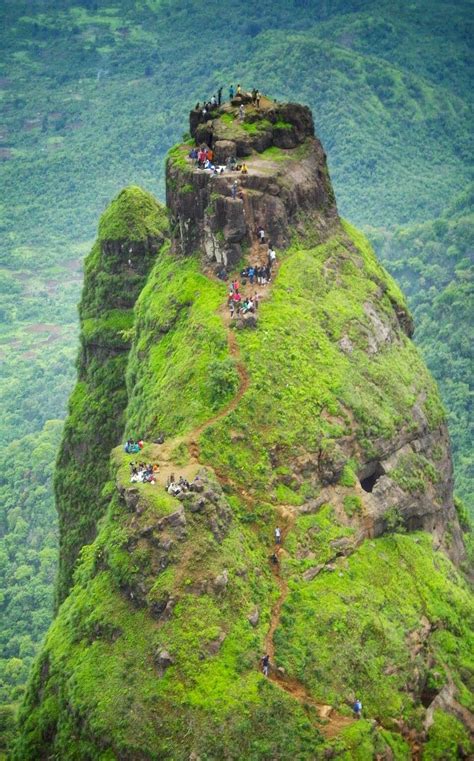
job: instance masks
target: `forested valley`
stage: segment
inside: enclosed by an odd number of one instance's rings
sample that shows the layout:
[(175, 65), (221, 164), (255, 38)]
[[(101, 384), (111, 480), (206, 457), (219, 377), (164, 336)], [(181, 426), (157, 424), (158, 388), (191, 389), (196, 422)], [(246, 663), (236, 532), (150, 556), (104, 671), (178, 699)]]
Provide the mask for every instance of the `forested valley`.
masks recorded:
[(1, 302), (0, 350), (3, 378), (0, 391), (2, 447), (0, 526), (0, 561), (1, 587), (0, 734), (7, 744), (32, 659), (52, 616), (57, 536), (52, 490), (52, 474), (68, 398), (75, 376), (74, 360), (77, 349), (77, 305), (82, 281), (82, 259), (90, 248), (99, 214), (123, 185), (138, 184), (164, 199), (163, 160), (169, 147), (180, 139), (189, 108), (230, 84), (256, 87), (280, 100), (298, 100), (312, 107), (317, 133), (325, 148), (341, 214), (366, 231), (385, 265), (405, 291), (416, 322), (415, 339), (440, 387), (448, 414), (454, 454), (457, 496), (473, 511), (470, 399), (473, 227), (471, 173), (472, 73), (470, 3), (420, 0), (410, 4), (381, 0), (263, 1), (259, 3), (186, 0), (143, 0), (139, 2), (92, 0), (7, 0), (3, 3), (0, 144), (2, 171), (0, 276)]

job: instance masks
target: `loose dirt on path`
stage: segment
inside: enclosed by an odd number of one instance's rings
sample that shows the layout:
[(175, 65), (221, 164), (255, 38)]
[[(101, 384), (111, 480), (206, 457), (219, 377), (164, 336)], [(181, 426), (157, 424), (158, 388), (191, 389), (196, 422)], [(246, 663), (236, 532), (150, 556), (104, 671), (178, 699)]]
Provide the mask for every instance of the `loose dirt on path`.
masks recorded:
[[(240, 381), (238, 391), (225, 407), (192, 430), (189, 434), (171, 439), (162, 445), (152, 445), (151, 450), (151, 460), (159, 461), (159, 472), (155, 474), (156, 485), (165, 487), (170, 477), (177, 474), (190, 482), (194, 479), (201, 466), (198, 440), (202, 433), (209, 427), (232, 412), (238, 405), (249, 386), (249, 377), (245, 367), (240, 358), (240, 351), (234, 333), (228, 329), (227, 334), (229, 353), (234, 358)], [(183, 448), (183, 464), (179, 465), (178, 449)]]
[[(333, 707), (316, 702), (303, 684), (274, 667), (275, 653), (274, 634), (280, 622), (282, 608), (288, 594), (288, 584), (281, 572), (281, 559), (285, 552), (283, 545), (288, 533), (292, 530), (296, 517), (295, 509), (290, 506), (278, 506), (281, 535), (281, 542), (275, 549), (279, 562), (272, 565), (272, 571), (280, 592), (271, 612), (270, 624), (265, 640), (266, 651), (273, 666), (270, 671), (269, 679), (299, 702), (323, 735), (329, 739), (334, 737), (345, 727), (351, 724), (354, 720), (336, 713)], [(231, 320), (226, 303), (217, 311), (227, 329), (227, 337), (229, 353), (235, 361), (240, 383), (237, 392), (225, 407), (202, 423), (186, 435), (172, 439), (161, 445), (151, 445), (151, 457), (160, 463), (159, 471), (155, 476), (157, 487), (166, 487), (169, 478), (176, 473), (192, 482), (201, 466), (200, 459), (199, 438), (205, 430), (235, 410), (249, 386), (249, 376), (240, 356), (240, 350), (234, 333), (230, 326)], [(263, 299), (269, 295), (272, 286), (260, 286), (247, 284), (240, 289), (243, 296), (257, 292)], [(260, 264), (267, 248), (254, 243), (248, 260), (253, 264)], [(180, 466), (176, 451), (183, 448), (183, 464)], [(310, 709), (315, 709), (317, 720), (314, 714)], [(276, 266), (272, 276), (275, 276)]]
[(324, 737), (328, 739), (334, 738), (347, 726), (353, 723), (354, 719), (338, 714), (332, 706), (319, 703), (311, 695), (305, 686), (296, 679), (288, 677), (283, 671), (279, 671), (275, 666), (275, 653), (274, 634), (280, 622), (282, 608), (288, 594), (288, 584), (281, 571), (281, 561), (285, 554), (283, 545), (287, 536), (292, 529), (296, 518), (295, 510), (290, 506), (280, 506), (279, 511), (280, 515), (281, 543), (275, 547), (275, 553), (278, 558), (278, 564), (272, 564), (272, 572), (280, 591), (279, 596), (271, 611), (270, 624), (265, 640), (265, 652), (269, 655), (271, 667), (268, 678), (281, 689), (289, 694), (302, 705), (303, 709), (308, 713), (310, 719), (314, 721), (314, 716), (309, 709), (315, 709), (318, 718), (315, 724)]

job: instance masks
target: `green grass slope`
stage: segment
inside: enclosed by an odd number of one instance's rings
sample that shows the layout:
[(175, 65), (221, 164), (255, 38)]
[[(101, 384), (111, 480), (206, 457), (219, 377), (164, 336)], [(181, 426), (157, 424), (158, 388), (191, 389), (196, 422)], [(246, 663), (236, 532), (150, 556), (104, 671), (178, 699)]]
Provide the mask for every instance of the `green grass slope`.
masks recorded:
[(133, 318), (134, 302), (143, 286), (152, 261), (163, 243), (167, 229), (166, 213), (151, 196), (138, 188), (132, 187), (121, 192), (101, 217), (98, 238), (85, 264), (85, 283), (80, 307), (81, 329), (81, 348), (78, 360), (78, 380), (71, 397), (55, 474), (55, 492), (60, 531), (60, 560), (57, 590), (58, 601), (64, 599), (70, 585), (74, 563), (81, 546), (94, 536), (97, 521), (107, 505), (101, 498), (101, 489), (107, 478), (107, 466), (109, 449), (118, 443), (124, 424), (123, 414), (127, 404), (125, 375)]
[[(460, 706), (472, 706), (470, 623), (474, 609), (466, 582), (446, 557), (433, 549), (431, 535), (396, 533), (362, 543), (340, 558), (332, 543), (355, 537), (358, 524), (341, 518), (339, 496), (348, 512), (360, 509), (361, 501), (355, 486), (356, 458), (346, 462), (333, 502), (314, 503), (320, 487), (312, 477), (302, 481), (297, 466), (303, 456), (319, 454), (323, 461), (339, 461), (343, 438), (353, 429), (362, 458), (411, 423), (410, 408), (420, 397), (433, 432), (444, 419), (439, 397), (417, 351), (397, 323), (407, 319), (404, 299), (359, 232), (344, 224), (324, 244), (312, 237), (296, 241), (284, 254), (269, 298), (260, 305), (258, 329), (235, 335), (250, 384), (233, 411), (227, 408), (240, 383), (219, 307), (225, 299), (225, 286), (201, 273), (197, 258), (176, 259), (162, 249), (135, 304), (126, 374), (128, 401), (124, 431), (186, 442), (207, 421), (198, 440), (205, 492), (180, 502), (159, 486), (129, 484), (129, 457), (118, 447), (113, 454), (110, 475), (101, 497), (109, 502), (93, 542), (82, 547), (70, 594), (60, 608), (34, 668), (20, 715), (20, 735), (11, 756), (22, 761), (53, 753), (67, 761), (137, 759), (326, 759), (410, 758), (410, 734), (421, 732), (424, 716), (422, 700), (453, 680)], [(459, 748), (470, 749), (467, 733), (457, 718), (439, 710), (426, 737), (428, 758), (456, 758)], [(371, 330), (363, 303), (374, 300), (381, 314), (396, 324), (396, 340), (367, 355)], [(258, 669), (270, 626), (274, 626), (275, 662), (303, 692), (282, 690), (281, 682), (266, 680)], [(273, 530), (287, 516), (280, 577), (270, 566)], [(327, 702), (338, 707), (338, 731), (320, 719), (314, 703)], [(350, 704), (358, 694), (365, 705), (364, 720), (350, 722)], [(160, 448), (148, 443), (141, 457), (160, 459)], [(302, 575), (316, 564), (324, 566), (312, 581)], [(351, 358), (338, 345), (344, 336), (352, 342)], [(279, 599), (286, 584), (287, 597), (279, 614)], [(434, 478), (432, 468), (426, 467), (421, 479)], [(298, 512), (310, 503), (310, 513)]]
[[(278, 663), (307, 683), (313, 695), (339, 704), (343, 714), (356, 691), (365, 703), (367, 720), (346, 728), (336, 740), (325, 740), (314, 714), (258, 673), (258, 661), (276, 592), (268, 562), (268, 519), (257, 518), (250, 528), (233, 509), (231, 529), (219, 545), (199, 516), (187, 514), (188, 530), (180, 558), (158, 574), (153, 574), (150, 547), (140, 536), (143, 529), (169, 513), (177, 506), (162, 492), (149, 498), (139, 519), (128, 516), (123, 503), (114, 496), (96, 541), (83, 550), (72, 593), (59, 611), (34, 670), (20, 718), (21, 735), (12, 758), (26, 760), (40, 757), (46, 748), (65, 759), (188, 759), (191, 752), (207, 759), (325, 758), (325, 748), (332, 747), (335, 759), (369, 759), (392, 748), (395, 759), (409, 759), (409, 746), (400, 733), (400, 726), (421, 725), (421, 715), (409, 690), (419, 690), (410, 681), (416, 672), (421, 683), (440, 689), (448, 669), (462, 690), (462, 700), (468, 705), (472, 698), (462, 680), (470, 669), (469, 621), (473, 611), (467, 588), (450, 563), (433, 553), (428, 536), (396, 536), (367, 543), (348, 560), (310, 584), (301, 581), (296, 563), (290, 576), (291, 590), (276, 637)], [(429, 734), (430, 758), (457, 758), (458, 745), (470, 748), (466, 732), (457, 720), (441, 712)], [(176, 600), (171, 619), (160, 621), (151, 615), (147, 603), (165, 590)], [(428, 620), (431, 630), (421, 652), (415, 650), (421, 621)], [(145, 586), (149, 591), (146, 605), (131, 599), (130, 591)], [(225, 589), (218, 591), (211, 583), (225, 569), (229, 578)], [(306, 518), (298, 527), (292, 542), (303, 541), (309, 527)], [(260, 619), (254, 630), (246, 617), (258, 606)], [(159, 664), (164, 649), (172, 661), (164, 673)], [(310, 520), (325, 530), (324, 513)], [(454, 734), (446, 738), (446, 721)], [(425, 654), (429, 653), (431, 669), (427, 670)]]
[[(162, 163), (166, 147), (180, 138), (188, 108), (220, 85), (240, 80), (251, 86), (254, 78), (263, 91), (308, 102), (316, 115), (317, 129), (327, 149), (340, 207), (348, 218), (363, 225), (380, 224), (385, 237), (387, 225), (428, 220), (439, 214), (469, 178), (468, 129), (473, 93), (470, 8), (468, 1), (417, 0), (413, 3), (365, 2), (263, 2), (254, 7), (241, 1), (206, 5), (206, 35), (196, 35), (202, 16), (202, 4), (188, 0), (134, 4), (101, 0), (5, 0), (2, 6), (1, 42), (4, 53), (0, 81), (0, 150), (3, 196), (0, 208), (2, 239), (0, 286), (2, 296), (0, 337), (3, 381), (0, 396), (1, 439), (21, 443), (22, 436), (41, 432), (46, 422), (64, 417), (74, 378), (73, 357), (77, 331), (76, 307), (82, 282), (81, 262), (92, 246), (97, 217), (123, 185), (136, 182), (163, 197)], [(442, 387), (444, 402), (457, 410), (449, 416), (460, 492), (466, 499), (472, 490), (467, 474), (464, 422), (470, 414), (464, 386), (457, 388), (455, 401), (446, 369), (452, 362), (437, 363), (433, 355), (437, 321), (427, 312), (433, 331), (420, 333), (419, 345), (427, 347), (427, 358)], [(40, 500), (29, 524), (34, 532), (43, 530), (34, 516), (47, 512), (49, 522), (57, 521), (50, 497)], [(415, 284), (409, 307), (415, 311), (423, 291)], [(12, 623), (6, 605), (0, 611), (8, 629)], [(28, 580), (24, 580), (23, 593), (28, 598)], [(453, 353), (464, 351), (453, 341)]]

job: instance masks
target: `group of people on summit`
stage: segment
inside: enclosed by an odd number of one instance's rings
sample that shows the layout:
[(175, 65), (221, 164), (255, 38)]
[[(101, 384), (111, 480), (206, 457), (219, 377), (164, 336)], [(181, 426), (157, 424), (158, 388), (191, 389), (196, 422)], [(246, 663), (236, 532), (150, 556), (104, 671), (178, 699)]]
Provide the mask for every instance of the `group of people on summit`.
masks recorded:
[[(209, 171), (215, 174), (221, 174), (227, 171), (239, 171), (244, 174), (248, 174), (248, 168), (245, 162), (238, 162), (235, 157), (230, 156), (222, 163), (216, 164), (213, 148), (213, 130), (211, 125), (205, 142), (199, 146), (191, 149), (188, 156), (195, 164), (197, 168)], [(255, 108), (260, 109), (261, 93), (254, 87), (250, 93), (243, 91), (239, 83), (235, 91), (232, 84), (229, 88), (229, 100), (238, 106), (237, 118), (242, 123), (245, 118), (245, 109), (244, 102), (251, 103)], [(200, 111), (200, 120), (206, 122), (215, 115), (215, 110), (222, 105), (222, 95), (223, 87), (221, 86), (213, 96), (201, 106), (200, 102), (195, 103), (195, 111)]]
[[(202, 105), (199, 101), (196, 103), (195, 110), (201, 112), (203, 118), (206, 119), (210, 117), (212, 112), (217, 108), (221, 106), (223, 101), (222, 98), (223, 86), (218, 87), (217, 94), (213, 94), (209, 100), (205, 100)], [(260, 108), (261, 94), (259, 90), (254, 87), (250, 93), (244, 93), (240, 84), (237, 84), (235, 90), (233, 85), (231, 84), (228, 91), (229, 101), (232, 101), (243, 97), (250, 98), (252, 105), (257, 108)]]
[(192, 160), (196, 168), (207, 171), (215, 175), (222, 174), (225, 172), (239, 172), (242, 174), (248, 174), (248, 167), (246, 162), (238, 162), (234, 156), (230, 156), (223, 164), (217, 164), (215, 160), (215, 154), (212, 148), (204, 144), (199, 147), (193, 147), (188, 154), (188, 158)]

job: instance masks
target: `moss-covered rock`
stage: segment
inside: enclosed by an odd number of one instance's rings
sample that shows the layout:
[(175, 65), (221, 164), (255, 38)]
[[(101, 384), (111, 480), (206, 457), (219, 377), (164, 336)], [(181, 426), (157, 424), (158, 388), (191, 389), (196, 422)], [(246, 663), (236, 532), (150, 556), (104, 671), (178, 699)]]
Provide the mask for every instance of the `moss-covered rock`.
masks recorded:
[(122, 191), (112, 202), (100, 220), (98, 238), (85, 262), (85, 276), (82, 300), (79, 308), (81, 325), (81, 347), (78, 359), (78, 382), (71, 398), (55, 475), (55, 492), (60, 525), (60, 565), (56, 599), (61, 602), (69, 590), (73, 567), (80, 548), (94, 537), (97, 519), (102, 515), (107, 503), (101, 497), (101, 490), (107, 478), (110, 448), (118, 443), (124, 427), (123, 414), (127, 404), (125, 373), (134, 325), (133, 306), (146, 281), (149, 270), (164, 243), (167, 232), (167, 214), (151, 195), (136, 187), (131, 187)]
[[(133, 187), (118, 196), (100, 222), (99, 239), (86, 265), (78, 384), (73, 394), (55, 481), (61, 521), (61, 606), (33, 672), (20, 719), (21, 735), (12, 756), (17, 761), (53, 756), (69, 760), (182, 759), (407, 759), (425, 743), (426, 758), (451, 758), (472, 751), (462, 721), (472, 707), (472, 594), (456, 566), (465, 551), (452, 495), (452, 473), (444, 414), (436, 389), (410, 339), (413, 327), (402, 293), (376, 260), (363, 235), (338, 219), (324, 158), (304, 109), (289, 105), (248, 114), (243, 124), (234, 121), (236, 105), (215, 114), (212, 128), (221, 144), (245, 138), (250, 154), (241, 199), (231, 199), (229, 174), (214, 178), (193, 167), (186, 144), (170, 152), (167, 171), (172, 243), (165, 243), (166, 215), (147, 194)], [(231, 278), (239, 273), (222, 254), (231, 239), (241, 229), (237, 263), (261, 261), (268, 251), (255, 241), (254, 225), (261, 221), (280, 245), (271, 285), (263, 288), (254, 331), (234, 331), (225, 309), (226, 287), (211, 271), (226, 262)], [(118, 448), (121, 435), (147, 439), (139, 459), (160, 464), (155, 483), (130, 483), (130, 462), (138, 458)], [(197, 480), (197, 490), (171, 497), (164, 485), (171, 472)], [(272, 657), (270, 680), (260, 674), (259, 661), (265, 651)], [(276, 565), (271, 559), (276, 526), (284, 533)], [(351, 705), (357, 696), (363, 702), (363, 720), (351, 719)], [(66, 597), (77, 555), (72, 587)]]

